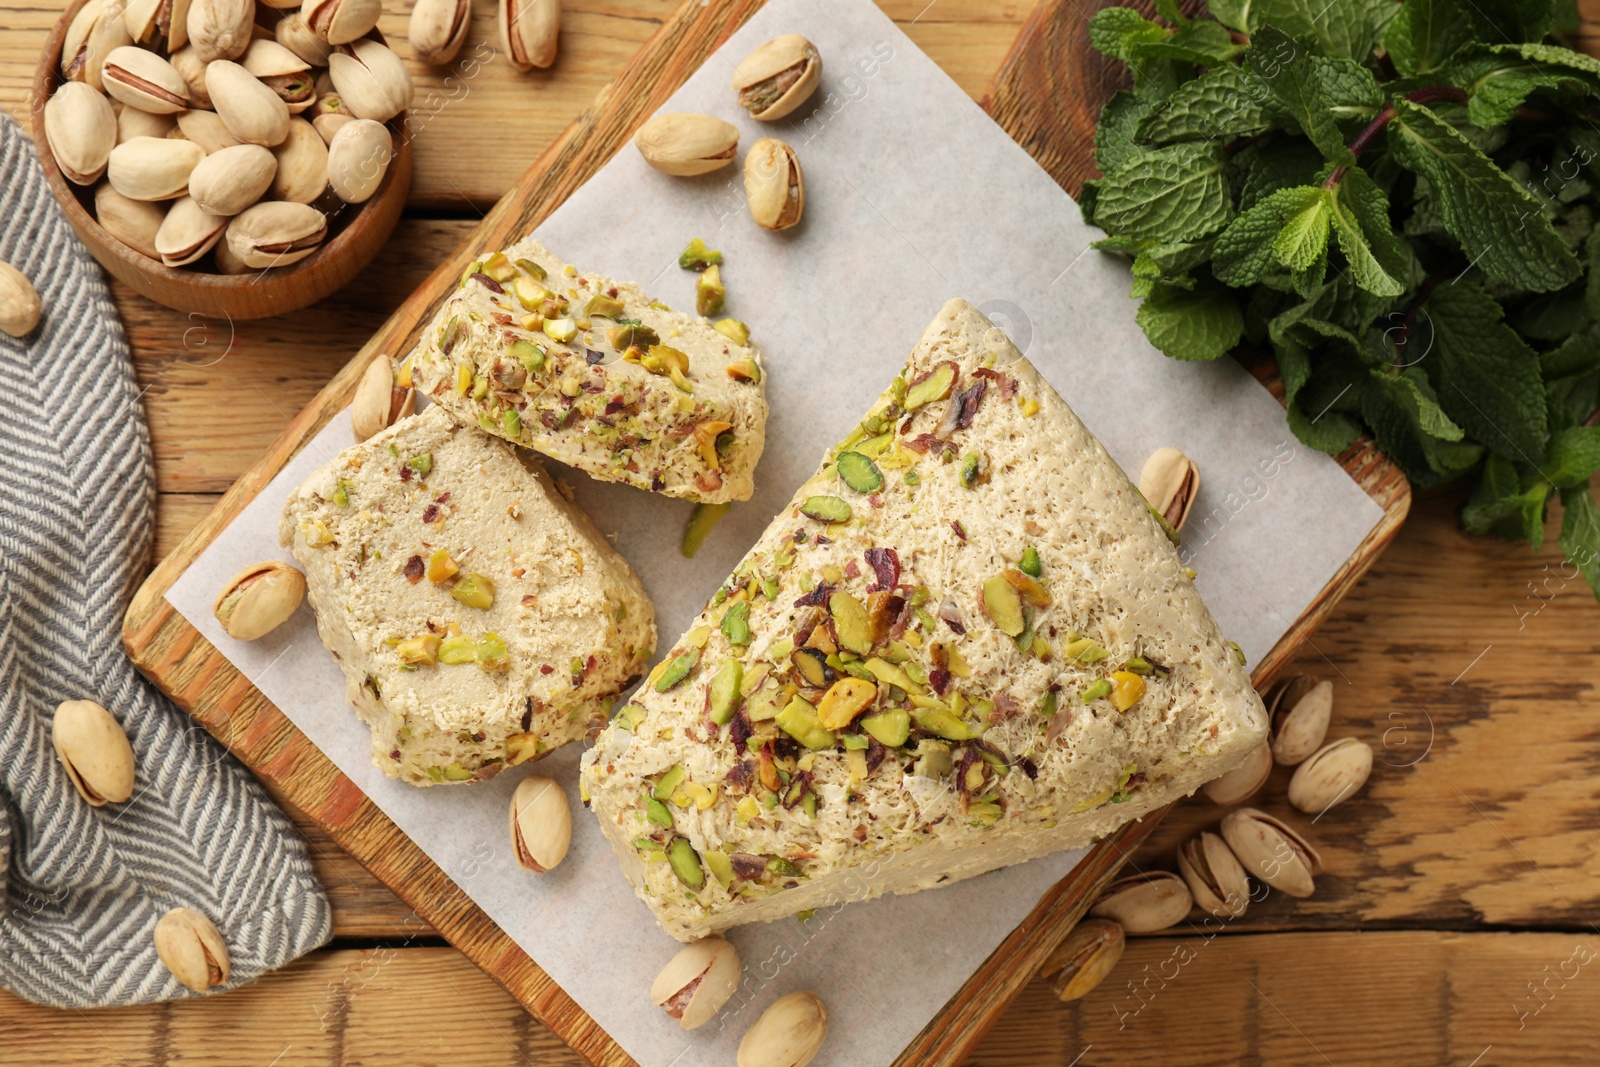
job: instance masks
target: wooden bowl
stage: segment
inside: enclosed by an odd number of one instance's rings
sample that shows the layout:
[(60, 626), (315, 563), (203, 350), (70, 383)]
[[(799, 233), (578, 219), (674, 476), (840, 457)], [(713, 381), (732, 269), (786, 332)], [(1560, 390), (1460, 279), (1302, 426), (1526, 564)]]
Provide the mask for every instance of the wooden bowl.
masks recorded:
[(171, 268), (121, 242), (97, 223), (92, 212), (94, 186), (80, 186), (65, 179), (54, 159), (44, 132), (43, 105), (63, 82), (59, 69), (60, 50), (71, 21), (88, 0), (71, 0), (49, 37), (36, 73), (31, 101), (33, 138), (47, 178), (70, 223), (93, 256), (115, 277), (152, 301), (180, 311), (233, 320), (254, 319), (288, 313), (313, 304), (349, 283), (368, 265), (389, 238), (404, 208), (412, 177), (412, 159), (405, 113), (388, 122), (395, 144), (395, 154), (376, 193), (362, 205), (350, 205), (330, 226), (331, 236), (316, 252), (294, 264), (240, 275), (223, 275), (189, 267)]

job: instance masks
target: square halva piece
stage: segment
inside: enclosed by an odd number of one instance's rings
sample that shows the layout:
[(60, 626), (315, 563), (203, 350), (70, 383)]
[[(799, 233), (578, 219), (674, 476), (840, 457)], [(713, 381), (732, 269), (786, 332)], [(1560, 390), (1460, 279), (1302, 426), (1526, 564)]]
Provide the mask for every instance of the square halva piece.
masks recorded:
[(401, 378), (464, 421), (603, 479), (706, 504), (748, 499), (754, 490), (753, 473), (763, 447), (767, 410), (758, 350), (714, 328), (707, 319), (680, 313), (647, 296), (637, 285), (575, 270), (531, 238), (471, 266), (402, 366)]
[(335, 457), (309, 477), (285, 504), (279, 534), (303, 569), (320, 636), (346, 676), (346, 697), (372, 730), (374, 763), (389, 776), (420, 785), (478, 780), (584, 737), (604, 722), (617, 695), (640, 674), (655, 649), (653, 607), (630, 567), (533, 460), (434, 405)]
[(1154, 517), (1123, 471), (1003, 333), (959, 299), (942, 309), (889, 389), (778, 516), (700, 616), (584, 756), (580, 785), (634, 887), (670, 935), (686, 940), (843, 901), (917, 891), (1090, 842), (1190, 792), (1237, 764), (1267, 733), (1262, 704)]

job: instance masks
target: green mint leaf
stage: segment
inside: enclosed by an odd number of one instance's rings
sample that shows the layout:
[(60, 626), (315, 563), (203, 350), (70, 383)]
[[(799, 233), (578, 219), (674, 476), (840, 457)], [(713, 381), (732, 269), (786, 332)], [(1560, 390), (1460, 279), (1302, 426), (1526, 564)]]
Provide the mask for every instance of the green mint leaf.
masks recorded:
[(1313, 368), (1310, 362), (1310, 349), (1281, 328), (1282, 320), (1294, 317), (1291, 313), (1274, 321), (1273, 346), (1285, 382), (1288, 425), (1300, 440), (1309, 446), (1334, 455), (1348, 447), (1360, 436), (1361, 427), (1356, 418), (1365, 369), (1351, 360), (1321, 355)]
[(1382, 41), (1391, 59), (1403, 75), (1420, 75), (1436, 69), (1472, 40), (1474, 24), (1456, 0), (1405, 0), (1398, 15), (1389, 24)]
[(1600, 426), (1577, 426), (1559, 431), (1552, 435), (1542, 471), (1547, 478), (1560, 488), (1587, 487), (1590, 479), (1600, 468)]
[(1582, 287), (1574, 286), (1558, 292), (1539, 294), (1530, 297), (1516, 312), (1512, 320), (1515, 329), (1527, 338), (1546, 341), (1561, 341), (1591, 322)]
[(1553, 0), (1470, 0), (1465, 11), (1473, 25), (1475, 37), (1487, 41), (1538, 42), (1548, 35), (1554, 23), (1555, 7)]
[(1130, 8), (1113, 6), (1101, 9), (1090, 19), (1089, 32), (1091, 47), (1110, 58), (1127, 61), (1131, 47), (1136, 43), (1163, 40), (1168, 32), (1158, 24), (1144, 18)]
[[(1211, 8), (1219, 20), (1254, 37), (1261, 28), (1270, 26), (1311, 44), (1321, 55), (1364, 61), (1372, 51), (1399, 6), (1386, 0), (1245, 0), (1237, 7), (1227, 11), (1227, 17)], [(1245, 27), (1234, 26), (1230, 20), (1238, 17), (1247, 23)]]
[(1537, 355), (1503, 320), (1502, 307), (1478, 286), (1464, 281), (1435, 287), (1421, 308), (1433, 331), (1433, 349), (1417, 360), (1437, 386), (1442, 410), (1493, 451), (1529, 461), (1543, 453), (1547, 428), (1544, 388)]
[(1600, 326), (1592, 326), (1573, 334), (1555, 348), (1540, 355), (1540, 370), (1543, 378), (1550, 381), (1593, 373), (1600, 369)]
[(1170, 357), (1182, 360), (1213, 360), (1228, 352), (1237, 344), (1243, 333), (1243, 317), (1236, 299), (1225, 287), (1211, 283), (1203, 283), (1190, 290), (1159, 283), (1140, 306), (1135, 319), (1154, 346)]
[(1249, 13), (1254, 0), (1208, 0), (1207, 11), (1212, 17), (1230, 29), (1238, 32), (1245, 33), (1250, 32)]
[(1540, 89), (1555, 89), (1580, 77), (1591, 83), (1595, 80), (1592, 76), (1580, 75), (1566, 69), (1526, 59), (1509, 50), (1495, 48), (1480, 50), (1457, 59), (1449, 69), (1449, 81), (1469, 94), (1467, 117), (1472, 124), (1486, 130), (1506, 124), (1530, 94)]
[(1180, 28), (1160, 40), (1148, 40), (1143, 37), (1130, 41), (1126, 47), (1129, 63), (1139, 60), (1172, 60), (1186, 63), (1214, 66), (1229, 62), (1242, 50), (1242, 46), (1235, 44), (1226, 28), (1214, 21), (1201, 19)]
[(1272, 251), (1278, 262), (1292, 271), (1305, 271), (1325, 256), (1329, 239), (1332, 195), (1330, 191), (1314, 187), (1308, 188), (1300, 187), (1278, 194), (1285, 207), (1284, 223), (1273, 242)]
[(1504, 457), (1492, 454), (1485, 460), (1478, 483), (1462, 512), (1463, 526), (1473, 534), (1489, 534), (1511, 540), (1530, 540), (1537, 547), (1542, 542), (1549, 483), (1535, 472), (1526, 478), (1519, 477), (1516, 466)]
[(1384, 93), (1373, 73), (1365, 67), (1353, 60), (1312, 55), (1311, 60), (1312, 72), (1316, 83), (1317, 95), (1335, 121), (1356, 132), (1365, 127), (1380, 111), (1384, 103)]
[(1548, 68), (1560, 68), (1577, 75), (1588, 75), (1587, 84), (1594, 85), (1593, 78), (1600, 78), (1600, 61), (1589, 55), (1558, 46), (1538, 43), (1494, 44), (1488, 50), (1497, 56), (1514, 56)]
[(1143, 120), (1138, 129), (1138, 140), (1159, 144), (1181, 141), (1227, 139), (1254, 134), (1266, 129), (1268, 124), (1260, 100), (1246, 83), (1251, 76), (1236, 65), (1230, 63), (1215, 67), (1198, 78), (1179, 87), (1158, 111)]
[(1237, 194), (1239, 211), (1247, 210), (1280, 189), (1296, 185), (1318, 184), (1317, 174), (1326, 163), (1319, 151), (1302, 137), (1283, 134), (1269, 134), (1265, 139), (1249, 145), (1234, 154), (1229, 161), (1228, 173), (1230, 184)]
[(1543, 215), (1537, 201), (1458, 131), (1424, 108), (1403, 99), (1396, 101), (1396, 114), (1387, 131), (1391, 156), (1402, 166), (1426, 178), (1448, 231), (1459, 241), (1466, 256), (1493, 278), (1534, 292), (1558, 289), (1575, 280), (1582, 271), (1577, 260)]
[(1156, 11), (1160, 16), (1181, 27), (1190, 24), (1190, 19), (1181, 12), (1179, 0), (1155, 0)]
[(1306, 413), (1298, 401), (1289, 405), (1287, 412), (1288, 425), (1297, 438), (1308, 446), (1332, 455), (1338, 454), (1354, 443), (1361, 433), (1361, 426), (1354, 418), (1342, 412), (1330, 411)]
[(1266, 85), (1287, 116), (1330, 161), (1344, 163), (1353, 159), (1322, 95), (1309, 53), (1296, 41), (1275, 27), (1265, 26), (1254, 34), (1245, 57), (1246, 67)]
[(1211, 270), (1218, 279), (1231, 286), (1241, 287), (1271, 280), (1280, 280), (1285, 271), (1317, 274), (1315, 285), (1320, 285), (1320, 265), (1324, 263), (1329, 232), (1329, 192), (1314, 186), (1297, 186), (1279, 190), (1234, 219), (1216, 239)]
[(1361, 393), (1361, 413), (1384, 452), (1396, 461), (1416, 485), (1429, 488), (1462, 474), (1478, 461), (1483, 449), (1462, 441), (1462, 430), (1444, 415), (1425, 377), (1413, 366), (1393, 375), (1382, 370), (1370, 370)]
[(1558, 540), (1561, 548), (1570, 564), (1576, 567), (1600, 599), (1600, 508), (1586, 487), (1576, 487), (1562, 491), (1561, 496), (1564, 511), (1562, 525)]
[(1339, 247), (1351, 269), (1354, 280), (1361, 288), (1380, 296), (1398, 296), (1407, 290), (1410, 272), (1410, 258), (1392, 231), (1388, 215), (1388, 200), (1366, 172), (1353, 166), (1341, 178), (1331, 205), (1333, 227)]
[(1101, 179), (1094, 211), (1094, 222), (1110, 234), (1182, 242), (1209, 236), (1227, 223), (1232, 213), (1220, 146), (1213, 144), (1181, 143), (1152, 150), (1134, 157)]
[(1102, 173), (1110, 173), (1146, 149), (1135, 143), (1136, 133), (1151, 110), (1151, 106), (1127, 90), (1114, 93), (1102, 108), (1095, 136), (1096, 159)]

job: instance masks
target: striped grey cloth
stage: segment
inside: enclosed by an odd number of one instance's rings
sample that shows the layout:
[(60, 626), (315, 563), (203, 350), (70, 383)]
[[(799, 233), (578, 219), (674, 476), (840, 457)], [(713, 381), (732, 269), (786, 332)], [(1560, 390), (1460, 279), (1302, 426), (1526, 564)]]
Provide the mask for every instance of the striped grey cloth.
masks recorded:
[[(197, 725), (138, 675), (119, 645), (119, 621), (148, 563), (152, 539), (154, 491), (149, 442), (124, 336), (99, 268), (77, 241), (47, 186), (32, 144), (9, 117), (0, 118), (0, 255), (32, 280), (46, 308), (39, 329), (20, 341), (0, 333), (0, 370), (7, 410), (0, 438), (0, 774), (0, 985), (29, 1000), (65, 1007), (125, 1005), (188, 995), (158, 960), (151, 935), (159, 917), (173, 906), (188, 906), (212, 918), (229, 944), (232, 986), (247, 982), (328, 940), (331, 911), (309, 863), (304, 841), (255, 780)], [(51, 719), (59, 701), (92, 698), (113, 712), (130, 736), (138, 766), (133, 800), (96, 809), (81, 800), (52, 752)]]

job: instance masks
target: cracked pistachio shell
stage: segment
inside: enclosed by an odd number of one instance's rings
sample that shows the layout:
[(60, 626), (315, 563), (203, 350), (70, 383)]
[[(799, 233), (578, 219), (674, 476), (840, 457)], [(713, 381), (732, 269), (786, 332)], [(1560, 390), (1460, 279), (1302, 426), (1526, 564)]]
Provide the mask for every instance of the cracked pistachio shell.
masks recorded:
[(804, 1067), (812, 1061), (825, 1039), (827, 1030), (827, 1011), (821, 999), (809, 992), (793, 992), (775, 1001), (747, 1031), (741, 1041), (737, 1053), (737, 1067)]
[(744, 171), (745, 193), (752, 217), (759, 226), (769, 230), (780, 231), (796, 225), (802, 216), (805, 198), (803, 173), (793, 149), (783, 141), (765, 137), (752, 146), (746, 156)]
[(635, 135), (634, 141), (643, 158), (655, 169), (676, 176), (693, 176), (713, 172), (735, 159), (739, 135), (736, 127), (712, 116), (692, 113), (664, 113), (656, 116), (642, 126)]
[(90, 700), (68, 700), (58, 705), (52, 725), (52, 742), (57, 755), (74, 786), (86, 802), (95, 807), (127, 801), (133, 794), (136, 764), (133, 750), (121, 725), (102, 705)]
[(182, 266), (198, 260), (213, 248), (221, 237), (228, 220), (226, 215), (208, 212), (190, 194), (174, 201), (155, 237), (155, 247), (163, 263), (170, 267)]
[(344, 44), (362, 37), (375, 27), (382, 12), (381, 0), (308, 0), (301, 6), (301, 13), (310, 28), (324, 40), (334, 45)]
[(257, 563), (241, 570), (220, 590), (212, 611), (229, 636), (239, 640), (255, 640), (267, 634), (289, 619), (299, 607), (306, 590), (306, 582), (303, 574), (291, 565), (276, 560)]
[(189, 176), (205, 155), (199, 146), (187, 140), (170, 138), (136, 137), (113, 148), (108, 158), (107, 177), (117, 191), (132, 199), (152, 201), (176, 198), (186, 193)]
[(1041, 976), (1056, 976), (1052, 987), (1060, 1000), (1068, 1002), (1082, 998), (1107, 976), (1122, 956), (1126, 941), (1124, 929), (1111, 919), (1086, 918), (1080, 921), (1046, 960), (1040, 971)]
[(64, 37), (60, 67), (64, 79), (84, 82), (97, 91), (104, 91), (102, 75), (104, 59), (115, 49), (133, 43), (123, 20), (124, 6), (121, 1), (90, 0), (75, 16)]
[(1146, 871), (1122, 877), (1111, 884), (1089, 910), (1091, 916), (1114, 920), (1130, 933), (1148, 933), (1165, 929), (1182, 920), (1192, 907), (1192, 897), (1183, 879), (1176, 874), (1164, 871)]
[(254, 0), (191, 0), (187, 20), (189, 42), (202, 61), (233, 60), (243, 55), (253, 36)]
[(329, 72), (336, 90), (350, 113), (356, 117), (385, 123), (410, 106), (414, 89), (411, 80), (400, 58), (383, 44), (370, 40), (359, 40), (343, 46), (329, 56)]
[(558, 784), (544, 776), (532, 775), (520, 782), (512, 797), (509, 813), (509, 832), (517, 864), (524, 869), (540, 873), (547, 872), (562, 862), (569, 848), (571, 836), (571, 813), (566, 795)]
[(124, 24), (133, 42), (166, 53), (182, 48), (187, 43), (187, 15), (191, 0), (128, 0), (124, 13)]
[(357, 119), (340, 126), (327, 147), (327, 172), (328, 184), (340, 199), (351, 204), (363, 203), (378, 190), (393, 154), (393, 141), (389, 130), (382, 123), (365, 119)]
[(1139, 477), (1138, 489), (1150, 506), (1176, 530), (1181, 531), (1188, 517), (1199, 489), (1199, 474), (1197, 465), (1179, 449), (1164, 447), (1154, 452), (1146, 462)]
[(224, 148), (244, 143), (234, 136), (218, 114), (212, 111), (192, 110), (181, 114), (177, 118), (178, 133), (184, 138), (197, 144), (208, 155)]
[(1217, 834), (1207, 831), (1184, 843), (1177, 854), (1179, 871), (1189, 888), (1196, 905), (1216, 918), (1236, 918), (1245, 914), (1249, 901), (1249, 887), (1246, 872), (1225, 842)]
[(516, 69), (523, 71), (551, 66), (556, 58), (562, 8), (561, 0), (497, 0), (497, 25), (501, 48)]
[(408, 37), (413, 54), (419, 61), (432, 65), (445, 65), (453, 61), (465, 40), (469, 28), (471, 9), (470, 0), (415, 0), (410, 17)]
[(307, 26), (302, 13), (296, 10), (279, 21), (274, 28), (274, 39), (303, 60), (315, 67), (324, 68), (328, 65), (328, 57), (334, 46), (330, 45)]
[(1277, 763), (1289, 766), (1299, 764), (1322, 745), (1330, 722), (1333, 700), (1333, 689), (1331, 681), (1319, 681), (1306, 675), (1296, 675), (1282, 680), (1269, 690), (1267, 707), (1271, 728), (1271, 749)]
[(747, 56), (736, 68), (731, 87), (739, 93), (739, 102), (756, 120), (771, 121), (788, 116), (811, 96), (820, 82), (822, 63), (819, 52), (809, 40), (799, 34), (785, 34), (768, 41)]
[(704, 1025), (726, 1004), (738, 987), (743, 968), (735, 947), (720, 937), (712, 936), (686, 945), (672, 958), (655, 979), (650, 991), (650, 1000), (679, 1021), (682, 1029), (691, 1030)]
[(291, 114), (299, 114), (312, 107), (316, 101), (315, 77), (311, 72), (311, 65), (287, 48), (268, 38), (260, 38), (253, 41), (240, 63), (284, 101)]
[(1326, 745), (1300, 764), (1290, 782), (1287, 795), (1291, 804), (1303, 812), (1318, 815), (1346, 801), (1363, 787), (1371, 773), (1374, 755), (1371, 746), (1355, 738), (1344, 738)]
[(163, 204), (131, 199), (120, 193), (107, 182), (103, 182), (95, 189), (95, 214), (100, 225), (116, 238), (142, 254), (154, 259), (161, 258), (155, 247), (155, 236), (165, 218), (166, 208)]
[(163, 137), (172, 136), (176, 126), (176, 114), (156, 114), (121, 105), (116, 116), (118, 144), (138, 136)]
[(371, 363), (359, 382), (351, 406), (351, 427), (356, 442), (364, 441), (415, 411), (415, 389), (402, 387), (396, 384), (393, 366), (387, 355), (379, 355)]
[(277, 169), (269, 191), (272, 199), (310, 204), (326, 189), (328, 177), (328, 148), (312, 124), (303, 118), (295, 117), (291, 121), (288, 135), (282, 143), (272, 150), (277, 160)]
[(355, 120), (343, 107), (342, 100), (335, 94), (328, 94), (319, 98), (317, 106), (313, 110), (312, 125), (326, 144), (330, 144), (337, 133), (343, 126)]
[(1320, 855), (1304, 838), (1282, 821), (1254, 808), (1241, 808), (1225, 816), (1220, 827), (1223, 838), (1246, 871), (1269, 886), (1296, 898), (1310, 897), (1314, 890), (1314, 876), (1322, 871)]
[(231, 964), (226, 942), (210, 919), (195, 910), (181, 907), (170, 910), (158, 920), (153, 934), (158, 957), (178, 981), (195, 992), (204, 993), (217, 986), (227, 984)]
[(290, 113), (284, 100), (238, 63), (218, 60), (208, 64), (206, 75), (207, 88), (217, 112), (232, 135), (240, 141), (272, 147), (282, 142), (287, 135)]
[(1268, 780), (1273, 766), (1273, 756), (1268, 744), (1264, 742), (1246, 756), (1244, 760), (1231, 770), (1205, 784), (1203, 791), (1210, 800), (1222, 807), (1244, 802), (1256, 794)]
[(113, 50), (106, 58), (102, 71), (103, 86), (110, 96), (128, 106), (159, 114), (172, 114), (187, 109), (190, 105), (187, 83), (179, 72), (167, 60), (144, 48), (128, 45)]
[(273, 181), (277, 168), (277, 160), (271, 150), (256, 144), (239, 144), (207, 155), (190, 175), (189, 194), (204, 211), (215, 216), (232, 217), (261, 199)]
[(61, 172), (68, 180), (80, 185), (92, 185), (105, 172), (111, 151), (116, 145), (118, 134), (117, 118), (109, 101), (85, 83), (68, 81), (57, 90), (44, 105), (44, 131), (51, 152)]

